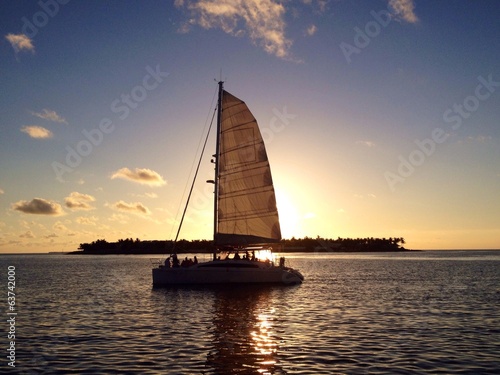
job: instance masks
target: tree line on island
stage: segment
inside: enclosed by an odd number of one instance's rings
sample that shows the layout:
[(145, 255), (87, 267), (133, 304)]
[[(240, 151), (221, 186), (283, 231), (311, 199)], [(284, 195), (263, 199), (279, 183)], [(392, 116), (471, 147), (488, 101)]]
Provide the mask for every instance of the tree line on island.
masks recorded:
[[(103, 239), (99, 239), (90, 243), (82, 243), (74, 254), (165, 254), (170, 253), (175, 249), (175, 253), (212, 253), (214, 244), (212, 240), (181, 240), (176, 242), (174, 247), (174, 241), (170, 240), (144, 240), (128, 238), (126, 239), (121, 239), (116, 242), (108, 242)], [(319, 237), (315, 238), (306, 237), (298, 239), (294, 238), (281, 240), (279, 244), (274, 244), (273, 248), (278, 251), (285, 252), (381, 252), (408, 251), (403, 246), (405, 242), (404, 238), (400, 237), (380, 238), (347, 238), (327, 239)]]

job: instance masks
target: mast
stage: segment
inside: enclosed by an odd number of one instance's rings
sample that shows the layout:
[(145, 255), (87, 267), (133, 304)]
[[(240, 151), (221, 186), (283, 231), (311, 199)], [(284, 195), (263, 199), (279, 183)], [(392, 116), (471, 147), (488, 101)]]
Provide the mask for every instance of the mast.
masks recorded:
[(215, 160), (214, 192), (214, 244), (215, 244), (218, 227), (218, 206), (219, 184), (219, 165), (220, 147), (221, 129), (222, 107), (223, 86), (223, 82), (222, 80), (218, 82), (219, 88), (218, 98), (217, 113), (216, 147)]

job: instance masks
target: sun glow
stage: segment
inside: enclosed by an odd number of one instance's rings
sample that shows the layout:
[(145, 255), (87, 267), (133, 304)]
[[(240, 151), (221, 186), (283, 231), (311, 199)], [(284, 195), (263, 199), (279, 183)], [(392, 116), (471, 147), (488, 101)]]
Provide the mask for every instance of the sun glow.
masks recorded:
[(275, 262), (275, 256), (271, 250), (267, 249), (262, 249), (260, 250), (256, 250), (255, 252), (255, 256), (257, 260), (267, 262), (265, 261)]
[(297, 207), (292, 203), (287, 194), (282, 191), (277, 191), (276, 195), (278, 212), (279, 212), (280, 224), (283, 238), (300, 237), (302, 232), (301, 228), (300, 217)]

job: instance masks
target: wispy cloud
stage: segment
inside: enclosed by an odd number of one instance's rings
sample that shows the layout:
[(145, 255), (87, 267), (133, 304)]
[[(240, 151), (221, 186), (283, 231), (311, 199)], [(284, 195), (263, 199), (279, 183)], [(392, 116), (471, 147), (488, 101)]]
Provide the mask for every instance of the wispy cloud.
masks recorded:
[(480, 143), (484, 143), (493, 139), (491, 136), (478, 135), (476, 136), (471, 136), (467, 137), (467, 140), (471, 142)]
[(375, 145), (375, 143), (371, 141), (356, 141), (356, 144), (358, 144), (368, 147), (374, 147)]
[(86, 225), (95, 226), (98, 220), (99, 220), (97, 217), (91, 216), (93, 217), (78, 217), (76, 220), (77, 223), (82, 225)]
[(320, 12), (323, 13), (327, 10), (328, 2), (329, 4), (330, 0), (317, 0), (316, 3), (318, 4), (316, 4), (319, 9)]
[(114, 214), (109, 218), (108, 219), (109, 221), (113, 221), (117, 222), (121, 224), (127, 224), (128, 222), (128, 216), (120, 214)]
[(317, 31), (317, 26), (313, 24), (314, 25), (311, 25), (306, 29), (305, 34), (307, 36), (313, 36)]
[(89, 204), (95, 201), (94, 197), (90, 195), (76, 192), (72, 192), (69, 196), (65, 198), (65, 204), (68, 208), (76, 210), (91, 210), (95, 208)]
[(118, 210), (124, 212), (128, 212), (143, 215), (148, 215), (151, 213), (149, 209), (139, 202), (128, 203), (121, 200), (115, 203), (114, 203), (112, 207)]
[(183, 1), (177, 0), (175, 3), (178, 8), (185, 7), (191, 12), (191, 19), (181, 27), (180, 32), (188, 32), (191, 25), (197, 24), (206, 29), (219, 28), (230, 35), (237, 36), (247, 35), (253, 43), (261, 47), (268, 53), (281, 58), (290, 58), (290, 48), (293, 42), (285, 36), (285, 30), (286, 24), (284, 19), (285, 7), (281, 3), (271, 0), (189, 0)]
[(393, 10), (396, 15), (405, 21), (410, 23), (414, 23), (418, 22), (418, 18), (415, 13), (414, 8), (415, 10), (414, 0), (389, 0), (389, 5)]
[(22, 238), (26, 238), (30, 239), (35, 238), (35, 236), (31, 230), (30, 230), (26, 232), (21, 234), (19, 237)]
[(7, 34), (5, 37), (9, 42), (15, 51), (16, 53), (22, 51), (29, 51), (34, 52), (34, 46), (31, 39), (27, 36), (24, 34)]
[(52, 229), (60, 231), (68, 231), (68, 229), (62, 222), (58, 221), (52, 226)]
[(51, 138), (53, 137), (53, 133), (49, 130), (43, 127), (35, 125), (30, 125), (32, 126), (25, 126), (20, 129), (23, 132), (27, 134), (31, 137), (33, 138), (44, 139)]
[(136, 168), (133, 171), (128, 168), (122, 168), (112, 174), (111, 179), (119, 178), (143, 184), (154, 186), (158, 186), (165, 185), (166, 182), (161, 175), (154, 171), (150, 169), (146, 169)]
[[(364, 199), (365, 197), (365, 195), (360, 194), (353, 194), (354, 198), (359, 199)], [(372, 193), (370, 193), (366, 195), (369, 198), (375, 199), (376, 197), (376, 195)]]
[(0, 195), (4, 194), (4, 190), (2, 189), (0, 189)]
[(40, 198), (35, 198), (30, 201), (19, 201), (13, 204), (12, 205), (12, 209), (18, 211), (28, 214), (50, 215), (55, 216), (59, 216), (65, 214), (60, 204), (52, 201)]
[(43, 109), (42, 112), (31, 112), (31, 114), (42, 119), (55, 122), (68, 124), (66, 123), (68, 122), (55, 111), (47, 109)]

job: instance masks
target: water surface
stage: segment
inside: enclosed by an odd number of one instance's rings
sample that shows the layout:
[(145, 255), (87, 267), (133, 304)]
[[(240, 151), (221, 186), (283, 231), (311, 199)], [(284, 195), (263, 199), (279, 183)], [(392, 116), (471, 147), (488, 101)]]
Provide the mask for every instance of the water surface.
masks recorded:
[[(16, 373), (27, 374), (375, 374), (417, 374), (421, 373), (464, 374), (492, 374), (500, 371), (500, 252), (442, 251), (387, 254), (294, 254), (287, 257), (292, 266), (300, 269), (306, 278), (305, 284), (289, 287), (198, 287), (155, 289), (151, 288), (151, 264), (148, 256), (81, 256), (47, 255), (0, 256), (3, 279), (7, 280), (7, 265), (15, 265), (17, 280)], [(9, 370), (5, 358), (2, 367)]]

